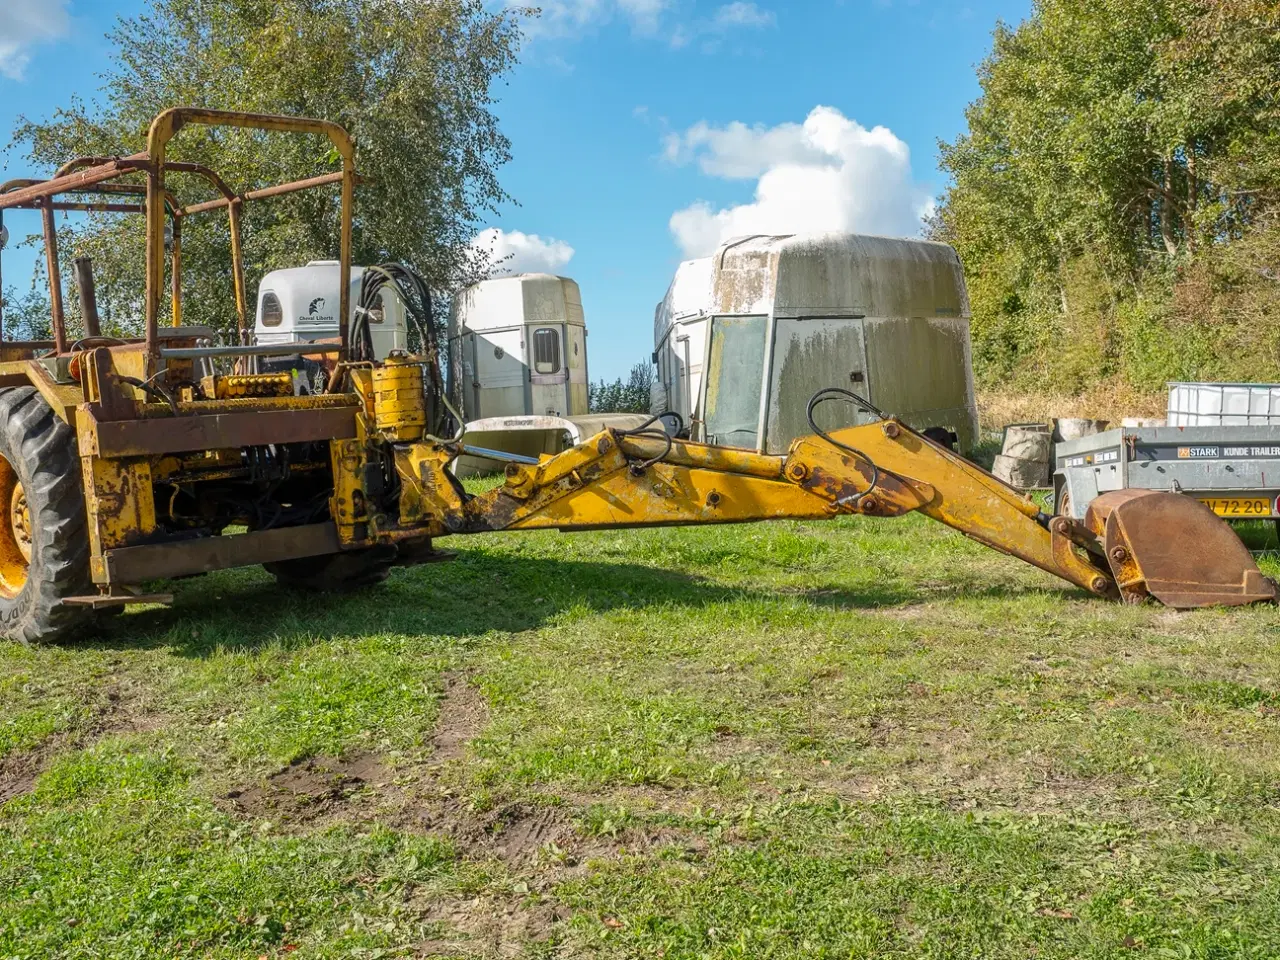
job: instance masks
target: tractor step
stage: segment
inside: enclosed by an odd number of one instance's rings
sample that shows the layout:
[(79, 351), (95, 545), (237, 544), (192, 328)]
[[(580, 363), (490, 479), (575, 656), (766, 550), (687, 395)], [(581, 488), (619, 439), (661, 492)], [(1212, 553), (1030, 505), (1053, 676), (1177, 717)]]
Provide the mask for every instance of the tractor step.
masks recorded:
[(136, 604), (145, 604), (172, 605), (174, 599), (172, 593), (155, 593), (151, 594), (135, 593), (114, 593), (93, 595), (67, 597), (62, 599), (62, 605), (87, 608), (94, 610), (111, 609)]

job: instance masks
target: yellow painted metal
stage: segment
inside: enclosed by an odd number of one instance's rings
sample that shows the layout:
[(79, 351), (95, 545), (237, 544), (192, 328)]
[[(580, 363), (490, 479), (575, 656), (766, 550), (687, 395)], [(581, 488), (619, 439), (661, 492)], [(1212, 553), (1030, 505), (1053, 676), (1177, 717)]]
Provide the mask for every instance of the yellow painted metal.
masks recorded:
[(77, 384), (58, 384), (39, 361), (26, 361), (27, 379), (39, 392), (57, 416), (74, 427), (76, 407), (82, 402), (83, 396), (81, 387)]
[(367, 462), (364, 442), (360, 440), (331, 441), (330, 452), (334, 483), (334, 492), (330, 500), (330, 512), (338, 531), (339, 539), (346, 546), (356, 545), (368, 539), (369, 514), (362, 487), (364, 467)]
[(835, 514), (829, 502), (793, 484), (783, 481), (658, 463), (636, 478), (625, 466), (544, 503), (525, 505), (504, 529), (554, 528), (564, 530), (642, 526), (729, 523), (784, 519), (825, 519)]
[(434, 537), (449, 533), (449, 525), (459, 526), (464, 523), (468, 515), (467, 507), (456, 485), (449, 480), (446, 471), (451, 454), (439, 447), (425, 444), (398, 445), (395, 449), (395, 466), (401, 482), (399, 503), (400, 525), (410, 529), (427, 528)]
[(95, 584), (108, 582), (108, 572), (103, 559), (103, 551), (144, 542), (156, 530), (156, 517), (150, 461), (143, 458), (109, 460), (94, 456), (83, 456), (81, 460), (87, 521), (90, 543), (90, 571)]
[(232, 261), (234, 295), (237, 318), (237, 336), (239, 344), (246, 344), (248, 340), (247, 306), (242, 248), (241, 201), (235, 197), (228, 205)]
[[(349, 378), (352, 392), (358, 397), (363, 411), (363, 417), (367, 424), (371, 428), (376, 421), (375, 414), (374, 390), (372, 376), (372, 364), (358, 366), (346, 365), (342, 366)], [(368, 428), (367, 432), (371, 434), (374, 430)]]
[[(883, 473), (924, 482), (934, 489), (933, 499), (917, 508), (923, 513), (992, 548), (1017, 557), (1099, 595), (1114, 595), (1114, 584), (1101, 559), (1096, 566), (1059, 535), (1050, 531), (1038, 505), (966, 459), (924, 438), (895, 420), (842, 429), (831, 434), (836, 441), (865, 453)], [(788, 459), (818, 445), (835, 448), (816, 438), (805, 438), (794, 443)]]
[(1115, 585), (1102, 559), (1095, 561), (1061, 532), (1053, 532), (1037, 505), (975, 465), (920, 436), (894, 420), (836, 431), (835, 444), (813, 436), (796, 441), (785, 457), (644, 436), (624, 436), (605, 431), (535, 466), (509, 465), (505, 484), (462, 503), (443, 470), (451, 451), (434, 445), (416, 444), (397, 454), (397, 469), (402, 480), (400, 530), (378, 526), (371, 535), (388, 540), (404, 539), (416, 529), (421, 536), (509, 529), (555, 528), (564, 530), (614, 527), (823, 518), (847, 512), (890, 517), (917, 510), (999, 551), (1011, 554), (1099, 595), (1114, 595)]
[(389, 441), (404, 442), (420, 439), (425, 429), (427, 414), (425, 402), (423, 369), (420, 362), (407, 358), (391, 357), (382, 365), (374, 368), (371, 373), (374, 408), (374, 420), (377, 432)]
[[(219, 400), (240, 398), (288, 397), (293, 396), (293, 376), (288, 373), (258, 374), (218, 376), (209, 379), (213, 388), (213, 396)], [(203, 404), (198, 404), (200, 410), (208, 410)]]
[(0, 455), (0, 539), (0, 595), (11, 600), (20, 593), (27, 580), (27, 572), (31, 557), (31, 535), (30, 518), (26, 503), (25, 493), (12, 464)]
[(180, 216), (174, 215), (171, 219), (172, 243), (170, 257), (171, 287), (171, 310), (172, 326), (176, 328), (182, 326), (182, 232), (181, 228), (182, 220)]

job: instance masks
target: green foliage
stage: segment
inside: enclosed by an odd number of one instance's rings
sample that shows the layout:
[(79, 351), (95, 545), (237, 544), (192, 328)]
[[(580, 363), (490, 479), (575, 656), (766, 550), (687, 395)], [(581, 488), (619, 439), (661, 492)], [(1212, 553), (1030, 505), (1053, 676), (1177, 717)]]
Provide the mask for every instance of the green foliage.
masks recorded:
[[(479, 0), (150, 0), (141, 15), (121, 20), (110, 36), (116, 51), (97, 103), (72, 102), (46, 122), (23, 120), (13, 139), (36, 163), (53, 168), (78, 155), (127, 154), (144, 148), (147, 128), (154, 115), (175, 104), (320, 117), (342, 123), (357, 139), (357, 168), (366, 181), (358, 190), (353, 256), (355, 263), (407, 262), (441, 289), (474, 278), (484, 268), (483, 256), (469, 246), (479, 215), (506, 199), (495, 172), (509, 157), (509, 144), (491, 110), (494, 82), (512, 67), (520, 39), (517, 10), (492, 11)], [(334, 171), (339, 161), (326, 139), (219, 129), (187, 128), (172, 143), (169, 158), (211, 165), (237, 191)], [(245, 205), (245, 256), (250, 300), (264, 271), (337, 255), (337, 208), (332, 187)], [(67, 229), (74, 252), (95, 258), (99, 301), (126, 328), (137, 323), (144, 260), (139, 216), (94, 216), (83, 229)], [(183, 228), (185, 320), (225, 330), (235, 325), (226, 214), (215, 212), (191, 217)], [(209, 198), (209, 187), (193, 177), (174, 174), (167, 182), (183, 202)]]
[(3, 327), (5, 340), (43, 340), (52, 338), (52, 328), (48, 297), (39, 286), (34, 285), (20, 296), (13, 287), (7, 287), (0, 297), (3, 307)]
[(588, 383), (589, 409), (591, 413), (648, 413), (650, 404), (650, 396), (654, 378), (652, 365), (646, 361), (633, 366), (625, 382), (621, 377), (611, 383), (602, 379), (597, 383)]
[[(1280, 115), (1274, 107), (1280, 88), (1280, 7), (1258, 0), (1038, 0), (1029, 19), (1016, 28), (997, 27), (992, 53), (979, 69), (983, 95), (967, 109), (968, 131), (951, 144), (941, 144), (943, 167), (953, 180), (931, 225), (932, 235), (957, 247), (970, 279), (977, 374), (982, 382), (1075, 390), (1100, 381), (1119, 381), (1152, 390), (1167, 379), (1232, 375), (1243, 379), (1280, 378), (1280, 354), (1272, 348), (1275, 335), (1248, 327), (1271, 317), (1278, 290), (1258, 272), (1241, 269), (1236, 247), (1275, 249), (1276, 224), (1270, 215), (1280, 197)], [(1226, 300), (1249, 302), (1250, 316), (1233, 313)]]

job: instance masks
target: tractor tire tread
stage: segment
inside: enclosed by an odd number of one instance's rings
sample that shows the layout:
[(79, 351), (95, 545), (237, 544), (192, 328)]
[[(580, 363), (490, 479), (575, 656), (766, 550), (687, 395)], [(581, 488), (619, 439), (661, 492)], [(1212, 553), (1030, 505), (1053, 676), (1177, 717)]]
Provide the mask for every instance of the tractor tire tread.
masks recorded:
[(65, 639), (92, 620), (87, 611), (62, 605), (63, 597), (90, 592), (89, 548), (86, 517), (74, 430), (59, 418), (32, 386), (0, 389), (0, 452), (15, 453), (22, 464), (12, 463), (22, 480), (36, 535), (26, 584), (14, 600), (0, 599), (0, 627), (6, 637), (28, 643)]

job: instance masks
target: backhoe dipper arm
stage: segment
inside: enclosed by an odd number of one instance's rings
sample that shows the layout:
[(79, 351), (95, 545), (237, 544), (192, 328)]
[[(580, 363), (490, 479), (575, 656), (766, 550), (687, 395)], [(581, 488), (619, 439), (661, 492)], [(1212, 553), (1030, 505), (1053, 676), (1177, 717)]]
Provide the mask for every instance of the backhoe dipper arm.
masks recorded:
[[(569, 530), (789, 519), (823, 519), (846, 513), (890, 517), (918, 510), (992, 548), (1017, 557), (1100, 596), (1115, 597), (1117, 588), (1103, 556), (1082, 549), (1088, 534), (1068, 524), (1055, 533), (1037, 505), (970, 462), (923, 437), (897, 420), (891, 419), (796, 440), (785, 457), (674, 440), (650, 431), (634, 434), (609, 430), (535, 466), (508, 465), (505, 484), (457, 505), (417, 503), (417, 509), (442, 517), (444, 527), (437, 534), (543, 528)], [(424, 464), (405, 461), (399, 465), (402, 478), (419, 477), (410, 499), (426, 492)]]

